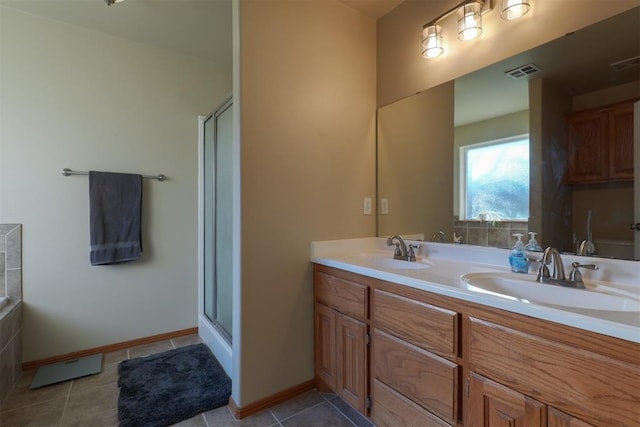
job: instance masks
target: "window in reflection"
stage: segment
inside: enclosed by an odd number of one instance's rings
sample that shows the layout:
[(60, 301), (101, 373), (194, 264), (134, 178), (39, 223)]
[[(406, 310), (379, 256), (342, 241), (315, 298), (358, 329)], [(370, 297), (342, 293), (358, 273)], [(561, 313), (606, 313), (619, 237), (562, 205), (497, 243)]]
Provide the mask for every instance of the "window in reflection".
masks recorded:
[(461, 148), (462, 187), (460, 193), (465, 219), (477, 219), (489, 221), (514, 220), (527, 220), (529, 212), (529, 135), (521, 135), (516, 137), (470, 145)]

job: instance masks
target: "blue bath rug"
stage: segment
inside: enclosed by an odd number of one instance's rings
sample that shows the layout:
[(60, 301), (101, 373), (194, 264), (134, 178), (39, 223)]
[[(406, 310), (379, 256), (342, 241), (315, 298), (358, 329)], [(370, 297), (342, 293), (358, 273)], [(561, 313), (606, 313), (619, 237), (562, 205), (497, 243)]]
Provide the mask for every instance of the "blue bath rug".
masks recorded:
[(118, 402), (118, 416), (121, 427), (159, 427), (171, 425), (192, 417), (200, 413), (228, 404), (231, 388), (231, 381), (217, 360), (205, 344), (196, 344), (161, 353), (123, 361), (118, 366), (120, 392)]

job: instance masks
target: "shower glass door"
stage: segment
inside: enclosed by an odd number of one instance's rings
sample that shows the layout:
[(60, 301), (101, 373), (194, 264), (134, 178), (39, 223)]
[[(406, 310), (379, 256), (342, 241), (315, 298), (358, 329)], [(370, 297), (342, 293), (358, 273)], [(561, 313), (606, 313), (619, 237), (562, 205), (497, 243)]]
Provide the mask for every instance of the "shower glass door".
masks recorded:
[(204, 249), (204, 314), (229, 342), (231, 342), (232, 320), (232, 124), (232, 103), (230, 99), (213, 114), (205, 120), (204, 125)]

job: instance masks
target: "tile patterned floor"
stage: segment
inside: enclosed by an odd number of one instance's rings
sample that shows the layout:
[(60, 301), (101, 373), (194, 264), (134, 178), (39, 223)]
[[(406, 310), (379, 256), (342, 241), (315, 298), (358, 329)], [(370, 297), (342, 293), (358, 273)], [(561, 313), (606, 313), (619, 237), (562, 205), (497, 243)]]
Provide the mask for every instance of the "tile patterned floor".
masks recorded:
[[(103, 354), (103, 371), (99, 374), (48, 386), (35, 390), (29, 389), (36, 370), (23, 372), (22, 376), (0, 409), (0, 426), (13, 427), (66, 427), (70, 426), (87, 427), (118, 427), (117, 412), (118, 389), (117, 384), (117, 366), (120, 361), (130, 358), (140, 357), (200, 342), (199, 336), (192, 335)], [(206, 412), (174, 425), (176, 427), (329, 427), (374, 427), (368, 420), (335, 395), (311, 391), (293, 399), (242, 420), (236, 420), (227, 406)]]

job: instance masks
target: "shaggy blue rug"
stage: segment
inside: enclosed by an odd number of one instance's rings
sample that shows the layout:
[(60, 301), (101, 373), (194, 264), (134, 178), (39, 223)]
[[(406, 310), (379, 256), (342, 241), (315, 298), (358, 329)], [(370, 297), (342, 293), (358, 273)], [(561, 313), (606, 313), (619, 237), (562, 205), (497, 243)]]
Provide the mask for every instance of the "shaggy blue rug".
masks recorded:
[(120, 363), (118, 367), (120, 392), (118, 402), (118, 416), (121, 427), (160, 427), (170, 425), (192, 417), (201, 412), (207, 411), (227, 404), (231, 390), (231, 381), (217, 360), (205, 344), (196, 344), (149, 356), (127, 360)]

